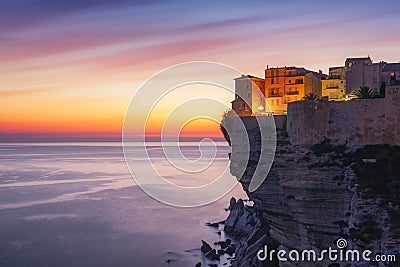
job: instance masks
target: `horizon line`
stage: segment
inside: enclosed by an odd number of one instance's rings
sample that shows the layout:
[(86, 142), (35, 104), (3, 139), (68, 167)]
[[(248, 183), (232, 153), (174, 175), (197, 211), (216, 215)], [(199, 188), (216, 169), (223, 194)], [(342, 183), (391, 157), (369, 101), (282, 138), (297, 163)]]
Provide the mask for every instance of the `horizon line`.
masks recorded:
[[(14, 134), (8, 133), (0, 133), (0, 143), (35, 143), (58, 142), (119, 142), (123, 143), (122, 134), (114, 135), (85, 134), (65, 134), (43, 133), (40, 134), (36, 133), (33, 134), (29, 133), (18, 133)], [(214, 135), (213, 136), (205, 134), (205, 135), (182, 136), (178, 139), (184, 141), (199, 141), (205, 138), (209, 138), (218, 141), (225, 141), (224, 136)], [(161, 136), (150, 135), (145, 137), (145, 142), (161, 142)], [(176, 140), (176, 137), (168, 136), (163, 138), (167, 141), (172, 141)], [(144, 140), (139, 136), (132, 138), (132, 142)]]

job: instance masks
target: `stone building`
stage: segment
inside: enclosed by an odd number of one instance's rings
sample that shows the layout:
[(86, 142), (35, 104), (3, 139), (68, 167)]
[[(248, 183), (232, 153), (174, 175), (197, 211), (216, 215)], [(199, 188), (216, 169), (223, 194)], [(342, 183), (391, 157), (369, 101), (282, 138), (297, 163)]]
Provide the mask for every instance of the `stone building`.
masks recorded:
[(285, 114), (287, 111), (287, 104), (294, 101), (301, 100), (306, 94), (314, 93), (321, 97), (322, 91), (321, 82), (322, 72), (317, 73), (304, 68), (292, 67), (288, 67), (269, 68), (265, 69), (265, 98), (273, 114)]
[(382, 82), (386, 85), (399, 85), (400, 83), (400, 63), (389, 63), (385, 65), (382, 70), (382, 76), (381, 74)]
[(270, 68), (267, 66), (264, 79), (248, 75), (243, 75), (235, 79), (235, 99), (232, 103), (232, 108), (240, 115), (263, 115), (268, 114), (279, 115), (286, 114), (288, 110), (288, 103), (301, 100), (308, 94), (313, 93), (321, 97), (327, 96), (329, 100), (347, 100), (355, 97), (353, 94), (363, 86), (367, 86), (383, 97), (385, 85), (396, 85), (400, 84), (400, 63), (387, 63), (383, 61), (374, 64), (369, 56), (367, 57), (353, 58), (347, 58), (344, 66), (329, 68), (329, 76), (324, 75), (322, 71), (316, 72), (304, 68), (294, 67), (282, 67)]
[(326, 96), (330, 100), (343, 100), (345, 99), (346, 91), (346, 68), (344, 67), (330, 67), (329, 70), (329, 75), (328, 79), (323, 79), (321, 80), (322, 84), (322, 96)]
[(382, 70), (386, 63), (385, 62), (373, 63), (370, 57), (356, 58), (347, 58), (345, 62), (346, 74), (346, 93), (350, 94), (358, 90), (362, 86), (367, 86), (373, 90), (378, 93), (382, 82), (381, 78), (381, 74)]
[(264, 79), (249, 75), (242, 75), (241, 77), (235, 78), (235, 99), (232, 103), (232, 109), (239, 115), (260, 115), (264, 112), (266, 105), (264, 94)]

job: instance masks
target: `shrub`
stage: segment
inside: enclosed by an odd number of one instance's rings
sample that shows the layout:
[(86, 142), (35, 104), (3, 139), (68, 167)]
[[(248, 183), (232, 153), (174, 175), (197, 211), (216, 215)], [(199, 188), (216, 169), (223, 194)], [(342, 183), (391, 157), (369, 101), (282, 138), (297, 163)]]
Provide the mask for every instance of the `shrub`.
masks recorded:
[(368, 214), (369, 215), (365, 215), (360, 219), (360, 223), (355, 227), (357, 228), (351, 228), (349, 232), (352, 239), (360, 240), (363, 242), (367, 245), (372, 241), (374, 240), (378, 240), (381, 238), (383, 231), (379, 226), (379, 225), (375, 219), (372, 215)]
[(334, 150), (334, 146), (331, 144), (331, 140), (327, 138), (324, 138), (324, 139), (321, 143), (313, 145), (311, 148), (312, 152), (317, 156), (319, 157), (326, 153), (329, 153), (333, 151)]

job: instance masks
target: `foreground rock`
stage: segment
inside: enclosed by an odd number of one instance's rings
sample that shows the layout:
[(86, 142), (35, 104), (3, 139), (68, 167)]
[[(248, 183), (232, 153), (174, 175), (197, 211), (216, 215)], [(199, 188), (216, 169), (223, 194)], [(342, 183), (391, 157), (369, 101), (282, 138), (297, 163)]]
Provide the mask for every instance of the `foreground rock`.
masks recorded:
[(219, 256), (215, 249), (212, 249), (212, 250), (205, 254), (206, 258), (208, 258), (210, 260), (219, 260), (220, 258), (220, 254)]
[(210, 252), (212, 249), (212, 248), (206, 241), (202, 240), (201, 243), (202, 241), (202, 245), (200, 249), (202, 253), (206, 254)]
[(257, 220), (256, 215), (253, 211), (251, 207), (244, 205), (243, 199), (236, 200), (235, 198), (231, 198), (230, 203), (229, 210), (229, 214), (225, 222), (224, 230), (229, 233), (241, 236), (244, 235), (249, 234), (256, 223)]
[(231, 243), (231, 241), (232, 240), (228, 239), (225, 241), (220, 241), (213, 243), (216, 245), (220, 245), (222, 249), (226, 249)]
[[(254, 208), (244, 205), (241, 199), (236, 201), (233, 197), (230, 202), (230, 208), (229, 206), (230, 213), (226, 221), (225, 231), (240, 238), (238, 245), (231, 244), (229, 239), (224, 242), (218, 242), (221, 246), (226, 248), (225, 253), (231, 255), (235, 254), (235, 258), (232, 262), (232, 267), (251, 266), (259, 266), (260, 262), (256, 258), (257, 251), (266, 244), (272, 249), (278, 248), (279, 243), (272, 239), (268, 232), (269, 229), (266, 224), (262, 223)], [(275, 257), (272, 262), (262, 264), (262, 266), (277, 266), (278, 263)]]

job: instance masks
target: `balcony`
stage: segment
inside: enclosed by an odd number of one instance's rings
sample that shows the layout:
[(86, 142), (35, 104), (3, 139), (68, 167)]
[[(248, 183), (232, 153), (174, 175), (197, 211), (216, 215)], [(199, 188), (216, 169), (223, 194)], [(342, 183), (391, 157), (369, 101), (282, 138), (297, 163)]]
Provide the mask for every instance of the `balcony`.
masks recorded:
[(290, 92), (286, 92), (286, 95), (299, 95), (299, 91), (288, 91)]
[(327, 86), (326, 89), (339, 89), (339, 85), (330, 85), (332, 86)]
[(268, 97), (282, 97), (283, 95), (283, 93), (277, 92), (273, 93), (268, 93)]

